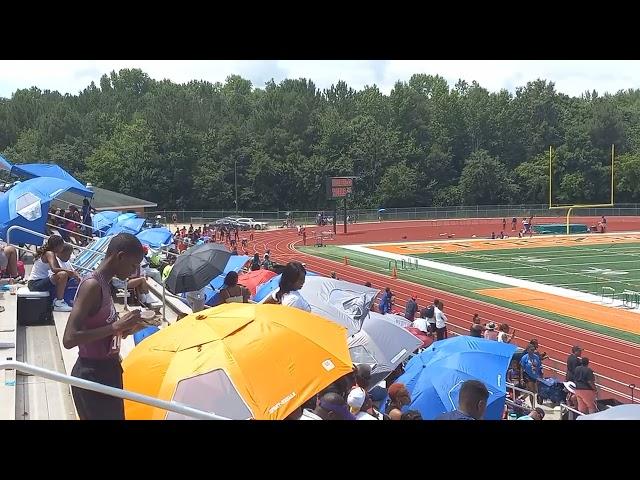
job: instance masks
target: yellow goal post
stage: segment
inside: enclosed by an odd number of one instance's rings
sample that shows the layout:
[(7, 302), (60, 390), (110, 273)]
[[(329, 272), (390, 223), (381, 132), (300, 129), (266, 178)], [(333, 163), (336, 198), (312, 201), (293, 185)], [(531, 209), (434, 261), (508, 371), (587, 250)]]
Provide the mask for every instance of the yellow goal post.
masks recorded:
[(570, 217), (573, 209), (578, 208), (589, 208), (610, 207), (614, 207), (614, 169), (615, 145), (611, 144), (611, 192), (610, 203), (590, 204), (577, 204), (553, 205), (552, 187), (553, 185), (553, 166), (552, 157), (553, 147), (549, 146), (549, 210), (556, 210), (567, 209), (566, 222), (567, 234), (570, 234)]

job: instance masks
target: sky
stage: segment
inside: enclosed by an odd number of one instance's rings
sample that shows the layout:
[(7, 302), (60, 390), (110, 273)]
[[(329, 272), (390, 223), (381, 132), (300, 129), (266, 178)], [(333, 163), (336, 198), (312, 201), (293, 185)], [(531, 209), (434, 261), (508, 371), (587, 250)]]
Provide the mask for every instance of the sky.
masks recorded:
[(414, 73), (440, 74), (453, 86), (460, 78), (470, 83), (475, 80), (483, 87), (493, 92), (505, 88), (513, 93), (516, 88), (538, 78), (549, 80), (555, 83), (557, 91), (573, 96), (579, 96), (586, 91), (596, 90), (599, 94), (614, 93), (622, 89), (640, 88), (640, 61), (630, 60), (383, 60), (198, 60), (0, 60), (0, 97), (10, 97), (16, 89), (36, 86), (43, 90), (57, 90), (61, 93), (77, 94), (93, 81), (99, 86), (99, 78), (105, 73), (124, 68), (140, 68), (156, 80), (169, 79), (177, 83), (183, 83), (192, 80), (206, 80), (212, 82), (223, 82), (228, 75), (236, 74), (250, 80), (254, 86), (261, 87), (273, 78), (277, 83), (286, 78), (307, 78), (312, 80), (318, 88), (325, 89), (342, 79), (355, 90), (374, 83), (383, 93), (388, 94), (397, 80), (407, 81)]

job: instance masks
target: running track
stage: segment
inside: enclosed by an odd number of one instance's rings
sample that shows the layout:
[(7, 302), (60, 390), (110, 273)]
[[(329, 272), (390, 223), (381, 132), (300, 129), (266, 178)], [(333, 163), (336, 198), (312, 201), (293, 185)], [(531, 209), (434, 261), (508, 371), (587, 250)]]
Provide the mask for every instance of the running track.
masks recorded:
[[(473, 313), (479, 313), (484, 322), (490, 320), (500, 323), (508, 323), (516, 332), (516, 343), (523, 348), (531, 338), (538, 338), (541, 352), (547, 352), (550, 358), (543, 363), (564, 372), (566, 358), (574, 344), (581, 345), (598, 379), (598, 383), (603, 389), (598, 398), (616, 398), (628, 404), (630, 400), (630, 383), (640, 387), (640, 345), (509, 309), (456, 295), (377, 273), (299, 252), (295, 247), (303, 244), (295, 229), (280, 229), (255, 233), (254, 241), (250, 243), (250, 249), (261, 254), (269, 249), (275, 262), (284, 263), (294, 259), (305, 263), (308, 269), (327, 276), (336, 271), (338, 278), (361, 284), (370, 281), (376, 289), (389, 286), (395, 294), (397, 306), (402, 308), (412, 294), (417, 294), (419, 306), (437, 297), (443, 301), (449, 322), (447, 327), (454, 332), (467, 335)], [(371, 234), (371, 242), (390, 236), (400, 241), (399, 233), (412, 232), (418, 222), (390, 222), (379, 224), (360, 224), (349, 227), (356, 231), (354, 236), (360, 237), (367, 229)], [(351, 234), (337, 239), (339, 244), (364, 242), (361, 238), (350, 240)], [(637, 388), (634, 393), (635, 401), (639, 401), (640, 392)], [(314, 241), (309, 234), (308, 245)], [(329, 230), (329, 226), (320, 229)], [(434, 237), (433, 233), (425, 237)]]

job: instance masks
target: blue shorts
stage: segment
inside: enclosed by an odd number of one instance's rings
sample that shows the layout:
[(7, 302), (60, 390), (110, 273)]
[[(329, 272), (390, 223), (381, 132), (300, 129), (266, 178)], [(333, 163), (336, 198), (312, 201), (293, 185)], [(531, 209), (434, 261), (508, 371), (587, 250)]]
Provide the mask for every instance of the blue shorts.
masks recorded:
[(34, 280), (29, 280), (27, 285), (29, 290), (35, 292), (48, 292), (52, 288), (53, 284), (50, 278), (44, 278), (40, 279)]

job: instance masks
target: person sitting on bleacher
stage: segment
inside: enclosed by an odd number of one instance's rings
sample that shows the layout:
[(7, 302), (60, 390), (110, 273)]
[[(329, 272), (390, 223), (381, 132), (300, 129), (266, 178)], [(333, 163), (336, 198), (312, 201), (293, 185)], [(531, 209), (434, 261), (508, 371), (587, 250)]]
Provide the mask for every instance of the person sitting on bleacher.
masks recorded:
[(0, 246), (0, 270), (2, 273), (2, 277), (8, 277), (18, 281), (22, 279), (18, 272), (18, 257), (16, 248), (10, 245)]
[(150, 305), (153, 303), (153, 299), (149, 294), (149, 288), (145, 277), (141, 275), (141, 267), (139, 263), (134, 274), (127, 280), (122, 280), (116, 277), (112, 278), (112, 285), (118, 289), (130, 289), (135, 291), (140, 302), (145, 305)]
[(62, 254), (66, 244), (60, 235), (52, 235), (43, 246), (37, 252), (35, 261), (29, 277), (28, 284), (29, 290), (36, 292), (49, 292), (54, 286), (56, 298), (53, 303), (54, 311), (70, 312), (71, 308), (64, 300), (64, 295), (69, 278), (76, 278), (80, 280), (79, 276), (75, 271), (62, 268), (58, 261), (57, 256)]
[[(74, 268), (70, 261), (71, 256), (73, 252), (73, 246), (68, 243), (64, 243), (62, 251), (56, 257), (59, 265), (61, 269), (68, 271), (75, 272)], [(49, 270), (49, 277), (53, 276), (53, 272)]]

